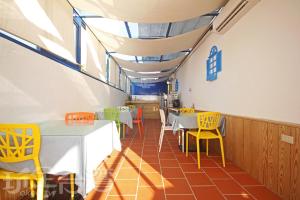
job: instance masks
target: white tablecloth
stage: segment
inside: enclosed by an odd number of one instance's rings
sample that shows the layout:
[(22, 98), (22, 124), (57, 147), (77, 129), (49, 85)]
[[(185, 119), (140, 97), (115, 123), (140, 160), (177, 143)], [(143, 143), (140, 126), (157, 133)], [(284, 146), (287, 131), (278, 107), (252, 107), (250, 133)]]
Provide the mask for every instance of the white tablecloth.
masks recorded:
[[(120, 111), (120, 116), (119, 116), (121, 124), (122, 123), (128, 125), (128, 127), (132, 129), (133, 127), (133, 112), (131, 111)], [(97, 117), (101, 120), (102, 119), (104, 119), (104, 111), (98, 111), (100, 112), (96, 112)]]
[[(68, 172), (76, 173), (76, 183), (79, 187), (78, 191), (84, 195), (89, 192), (95, 187), (93, 175), (93, 172), (106, 157), (115, 149), (119, 151), (121, 150), (121, 145), (119, 136), (115, 122), (104, 120), (96, 120), (93, 124), (85, 125), (66, 125), (62, 119), (57, 121), (50, 121), (39, 123), (42, 137), (41, 138), (40, 160), (44, 173), (58, 174)], [(33, 162), (28, 161), (16, 164), (12, 164), (0, 163), (0, 167), (8, 170), (17, 171), (29, 172), (34, 170)]]

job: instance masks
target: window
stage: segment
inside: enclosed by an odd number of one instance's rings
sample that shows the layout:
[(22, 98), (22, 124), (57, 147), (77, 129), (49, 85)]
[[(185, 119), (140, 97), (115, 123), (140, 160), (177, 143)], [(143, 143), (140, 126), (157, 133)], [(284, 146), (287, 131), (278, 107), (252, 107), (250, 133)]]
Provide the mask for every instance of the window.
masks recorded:
[(82, 27), (84, 29), (86, 28), (84, 23), (80, 17), (74, 10), (73, 14), (73, 18), (74, 28), (75, 48), (76, 62), (79, 64), (81, 64), (81, 31)]

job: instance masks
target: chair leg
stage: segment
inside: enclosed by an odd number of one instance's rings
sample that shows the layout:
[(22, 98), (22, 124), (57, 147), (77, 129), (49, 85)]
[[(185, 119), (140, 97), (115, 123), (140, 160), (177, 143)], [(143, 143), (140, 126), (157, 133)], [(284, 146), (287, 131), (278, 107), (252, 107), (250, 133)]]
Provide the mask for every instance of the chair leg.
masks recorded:
[(138, 127), (140, 138), (141, 136), (141, 123), (138, 123)]
[(206, 139), (206, 154), (208, 157), (208, 147), (209, 149), (208, 139)]
[(188, 132), (186, 132), (186, 157), (188, 157)]
[(198, 165), (198, 169), (200, 169), (200, 146), (199, 142), (200, 144), (200, 139), (196, 138), (197, 148), (197, 157)]
[(44, 192), (44, 177), (42, 176), (43, 177), (39, 177), (37, 181), (37, 200), (43, 200)]
[(33, 179), (30, 179), (30, 188), (31, 194), (31, 198), (34, 198), (35, 196), (35, 183)]
[(142, 120), (141, 122), (141, 126), (142, 134), (144, 134), (144, 125)]
[(222, 159), (223, 167), (225, 167), (225, 158), (224, 154), (223, 141), (221, 136), (219, 139), (221, 151)]
[(71, 200), (74, 200), (75, 193), (74, 189), (75, 191), (75, 180), (74, 175), (72, 172), (70, 175), (70, 188)]
[(182, 150), (183, 154), (185, 150), (184, 147), (185, 147), (184, 142), (184, 131), (182, 128), (181, 133), (181, 140)]
[(178, 136), (178, 145), (179, 145), (182, 143), (180, 142), (181, 140), (180, 132), (179, 134), (177, 130), (176, 133)]
[(163, 141), (164, 134), (164, 130), (162, 128), (159, 140), (159, 152), (161, 152), (161, 149)]

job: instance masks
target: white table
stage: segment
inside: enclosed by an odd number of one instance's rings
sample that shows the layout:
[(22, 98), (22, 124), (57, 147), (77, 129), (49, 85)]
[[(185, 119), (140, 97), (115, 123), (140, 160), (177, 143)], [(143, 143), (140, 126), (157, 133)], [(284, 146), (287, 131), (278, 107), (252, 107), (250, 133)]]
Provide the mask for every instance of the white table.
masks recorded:
[[(119, 116), (121, 124), (122, 123), (128, 125), (128, 127), (132, 129), (133, 127), (133, 112), (131, 111), (120, 111), (120, 116)], [(104, 111), (98, 111), (100, 112), (96, 112), (97, 117), (101, 120), (102, 119), (104, 119)]]
[[(119, 151), (121, 150), (121, 145), (119, 136), (115, 122), (106, 120), (95, 120), (93, 124), (85, 125), (78, 125), (72, 124), (67, 126), (63, 120), (59, 120), (57, 121), (48, 121), (39, 123), (42, 137), (41, 138), (40, 160), (44, 173), (59, 174), (67, 172), (76, 173), (76, 183), (79, 187), (78, 192), (84, 195), (84, 196), (95, 187), (94, 181), (93, 172), (106, 157), (115, 149)], [(0, 167), (8, 170), (28, 172), (34, 171), (34, 164), (30, 161), (11, 165), (0, 163)]]

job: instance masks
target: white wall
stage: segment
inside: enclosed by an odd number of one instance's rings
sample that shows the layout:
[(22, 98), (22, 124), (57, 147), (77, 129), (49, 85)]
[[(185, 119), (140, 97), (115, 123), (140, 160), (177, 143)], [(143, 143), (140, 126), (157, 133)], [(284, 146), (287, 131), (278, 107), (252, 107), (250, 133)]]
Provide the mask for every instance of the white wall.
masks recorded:
[[(258, 4), (227, 32), (223, 35), (211, 34), (200, 46), (177, 73), (182, 102), (186, 106), (190, 106), (194, 103), (196, 108), (205, 110), (218, 111), (229, 114), (287, 122), (296, 123), (300, 124), (300, 11), (300, 0), (262, 0)], [(211, 82), (206, 81), (206, 60), (213, 45), (217, 45), (223, 52), (223, 59), (222, 72), (218, 74), (218, 80)]]
[(39, 55), (27, 49), (17, 45), (5, 39), (0, 38), (0, 121), (1, 123), (8, 122), (35, 122), (53, 119), (63, 119), (66, 112), (79, 111), (96, 111), (101, 107), (123, 105), (127, 97), (126, 94), (109, 86), (84, 75), (78, 72), (61, 65), (45, 57)]

